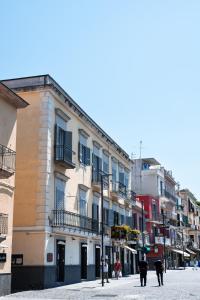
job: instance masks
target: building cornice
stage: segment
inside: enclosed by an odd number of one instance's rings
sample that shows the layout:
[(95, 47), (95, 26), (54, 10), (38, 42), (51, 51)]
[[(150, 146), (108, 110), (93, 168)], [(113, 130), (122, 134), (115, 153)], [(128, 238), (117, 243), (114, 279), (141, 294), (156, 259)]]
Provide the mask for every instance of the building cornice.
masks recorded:
[(105, 139), (108, 144), (113, 146), (117, 152), (127, 160), (130, 161), (129, 155), (102, 129), (76, 102), (68, 95), (65, 91), (51, 76), (47, 74), (48, 75), (42, 75), (29, 77), (17, 78), (5, 80), (3, 80), (3, 83), (10, 88), (15, 91), (20, 91), (20, 92), (32, 90), (36, 90), (40, 88), (43, 88), (48, 87), (55, 91), (59, 96), (63, 97), (64, 102), (71, 108), (72, 108), (77, 115), (81, 118), (84, 118), (91, 126), (95, 128), (98, 134), (99, 135), (104, 139)]

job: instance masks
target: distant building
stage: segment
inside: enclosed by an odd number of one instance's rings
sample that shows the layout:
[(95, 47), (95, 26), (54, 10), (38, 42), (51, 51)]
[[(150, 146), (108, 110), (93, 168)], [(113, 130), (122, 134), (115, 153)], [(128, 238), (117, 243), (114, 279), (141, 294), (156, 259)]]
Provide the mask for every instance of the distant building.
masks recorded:
[(150, 265), (153, 266), (153, 262), (157, 259), (166, 259), (167, 266), (170, 267), (174, 260), (173, 256), (177, 254), (176, 249), (175, 241), (177, 221), (177, 215), (176, 208), (178, 200), (176, 189), (177, 184), (170, 171), (166, 171), (156, 159), (152, 158), (142, 158), (133, 160), (132, 171), (132, 184), (140, 201), (144, 203), (144, 208), (146, 212), (146, 228), (149, 235), (150, 251), (147, 255)]
[(190, 259), (186, 259), (186, 261), (188, 260), (189, 261), (194, 259), (195, 258), (199, 260), (200, 258), (200, 207), (198, 203), (197, 199), (189, 189), (183, 189), (181, 190), (180, 190), (179, 194), (181, 198), (181, 204), (179, 207), (179, 217), (183, 230), (184, 240), (186, 252), (187, 250), (190, 255)]
[(3, 84), (0, 81), (0, 296), (2, 296), (10, 293), (11, 289), (11, 256), (12, 240), (13, 218), (14, 195), (15, 189), (15, 170), (16, 148), (16, 139), (17, 117), (17, 109), (24, 108), (29, 104)]

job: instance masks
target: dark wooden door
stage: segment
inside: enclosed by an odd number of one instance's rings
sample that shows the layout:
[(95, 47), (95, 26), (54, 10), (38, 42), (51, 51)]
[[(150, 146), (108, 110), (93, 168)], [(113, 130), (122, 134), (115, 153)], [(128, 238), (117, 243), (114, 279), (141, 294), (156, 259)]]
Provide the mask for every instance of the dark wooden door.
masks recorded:
[(95, 270), (96, 278), (99, 278), (100, 276), (100, 247), (97, 247), (96, 245), (95, 250)]
[(81, 279), (87, 279), (87, 245), (85, 244), (81, 244)]
[(60, 282), (64, 282), (65, 276), (65, 246), (64, 242), (58, 241), (57, 242), (57, 281)]

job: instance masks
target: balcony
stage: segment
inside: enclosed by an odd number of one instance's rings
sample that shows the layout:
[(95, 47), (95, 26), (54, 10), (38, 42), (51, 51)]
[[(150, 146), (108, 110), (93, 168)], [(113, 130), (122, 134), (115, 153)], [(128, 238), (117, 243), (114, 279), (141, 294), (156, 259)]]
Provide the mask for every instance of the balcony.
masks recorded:
[(177, 211), (179, 211), (183, 212), (184, 210), (184, 206), (182, 205), (177, 205), (176, 207)]
[(1, 240), (1, 236), (7, 235), (8, 233), (8, 215), (6, 214), (0, 213), (0, 242)]
[(164, 245), (164, 244), (168, 246), (172, 245), (171, 244), (170, 238), (165, 237), (161, 236), (155, 236), (155, 244), (159, 244)]
[(100, 192), (101, 188), (101, 175), (99, 171), (92, 169), (92, 186), (94, 191), (99, 192)]
[(74, 169), (75, 167), (75, 165), (72, 160), (72, 157), (74, 153), (71, 148), (70, 148), (65, 145), (55, 145), (55, 162), (64, 167), (67, 169)]
[[(118, 200), (120, 198), (127, 198), (128, 196), (126, 185), (122, 184), (124, 183), (118, 182), (112, 182), (111, 195), (111, 196), (113, 199), (114, 200)], [(131, 195), (130, 193), (130, 197), (133, 197), (131, 198), (135, 200), (133, 201), (136, 201), (135, 194), (133, 191)]]
[(171, 199), (172, 199), (172, 201), (176, 204), (178, 200), (178, 198), (172, 194), (165, 190), (164, 193), (166, 198)]
[(14, 174), (15, 170), (15, 164), (16, 152), (0, 144), (0, 179), (6, 179), (10, 177)]
[[(109, 174), (106, 174), (105, 172), (99, 170), (95, 170), (93, 167), (92, 174), (92, 186), (94, 191), (100, 192), (101, 188), (101, 175), (103, 175), (103, 190), (108, 190), (109, 188), (109, 179)], [(107, 175), (108, 175), (107, 177), (106, 175)]]
[(117, 226), (112, 226), (111, 229), (111, 238), (115, 240), (125, 240), (129, 243), (132, 244), (130, 243), (136, 244), (138, 242), (140, 235), (140, 231), (135, 229), (131, 229), (131, 227), (127, 225), (119, 225)]
[(99, 234), (99, 224), (98, 220), (95, 220), (91, 218), (67, 211), (63, 210), (53, 210), (53, 220), (52, 227), (67, 228), (74, 228), (85, 231), (97, 234)]

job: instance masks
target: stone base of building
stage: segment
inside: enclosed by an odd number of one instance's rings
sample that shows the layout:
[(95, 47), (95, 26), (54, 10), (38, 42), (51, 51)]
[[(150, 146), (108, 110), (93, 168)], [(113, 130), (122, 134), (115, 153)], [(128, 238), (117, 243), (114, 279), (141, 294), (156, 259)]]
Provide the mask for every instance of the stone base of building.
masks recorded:
[(9, 273), (5, 274), (0, 274), (0, 296), (4, 296), (10, 294), (11, 292), (11, 274), (7, 274)]
[[(12, 292), (15, 292), (27, 290), (33, 290), (49, 288), (65, 285), (81, 282), (81, 265), (71, 265), (69, 266), (65, 266), (65, 278), (64, 282), (57, 282), (57, 271), (56, 266), (14, 266), (12, 269)], [(87, 280), (96, 280), (95, 273), (95, 265), (88, 265), (87, 268)]]

